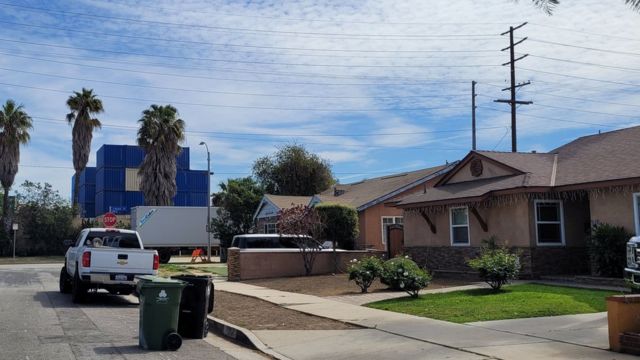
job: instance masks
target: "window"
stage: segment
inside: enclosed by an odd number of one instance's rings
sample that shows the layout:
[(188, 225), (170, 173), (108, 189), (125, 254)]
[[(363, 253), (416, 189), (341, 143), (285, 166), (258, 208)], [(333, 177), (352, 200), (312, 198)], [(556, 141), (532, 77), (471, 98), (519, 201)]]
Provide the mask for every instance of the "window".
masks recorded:
[(564, 235), (563, 212), (562, 202), (558, 200), (538, 200), (534, 201), (535, 209), (537, 245), (564, 245)]
[(264, 226), (264, 233), (267, 234), (273, 234), (277, 232), (277, 224), (275, 223), (265, 223)]
[(634, 214), (635, 230), (636, 236), (640, 236), (640, 193), (635, 193), (634, 196)]
[(397, 224), (403, 224), (403, 217), (399, 216), (395, 217), (391, 216), (382, 216), (381, 218), (382, 230), (382, 243), (385, 244), (387, 243), (387, 227), (388, 225)]
[(469, 226), (468, 207), (455, 207), (450, 209), (451, 243), (453, 246), (460, 245), (470, 245)]

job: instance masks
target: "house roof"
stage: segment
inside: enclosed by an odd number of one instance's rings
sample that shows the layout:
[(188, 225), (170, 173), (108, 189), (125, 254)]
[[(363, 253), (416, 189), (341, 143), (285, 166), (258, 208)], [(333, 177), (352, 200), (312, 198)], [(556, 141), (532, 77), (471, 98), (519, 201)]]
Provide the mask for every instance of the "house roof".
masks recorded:
[(309, 196), (293, 196), (279, 195), (265, 194), (264, 197), (268, 199), (271, 203), (280, 209), (291, 208), (289, 207), (300, 205), (308, 205), (313, 197)]
[(352, 206), (360, 211), (366, 208), (385, 201), (392, 197), (439, 175), (453, 168), (454, 163), (419, 170), (415, 171), (389, 175), (365, 180), (349, 184), (339, 184), (315, 196), (315, 198), (322, 202), (338, 203)]
[[(397, 204), (402, 207), (418, 204), (431, 205), (461, 201), (474, 201), (491, 195), (497, 191), (517, 190), (522, 191), (546, 191), (573, 186), (585, 187), (590, 183), (608, 182), (626, 179), (640, 179), (640, 164), (637, 160), (637, 155), (640, 151), (640, 126), (579, 138), (548, 153), (521, 153), (485, 151), (472, 151), (432, 189), (428, 189), (426, 193), (405, 197)], [(448, 180), (473, 159), (478, 158), (497, 163), (512, 169), (512, 174), (503, 176), (448, 184)]]

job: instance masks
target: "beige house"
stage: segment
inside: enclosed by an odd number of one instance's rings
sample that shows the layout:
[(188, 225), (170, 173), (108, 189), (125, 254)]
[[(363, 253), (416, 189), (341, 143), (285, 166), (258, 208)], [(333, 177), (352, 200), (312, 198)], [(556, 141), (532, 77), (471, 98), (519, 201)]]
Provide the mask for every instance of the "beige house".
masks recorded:
[(625, 129), (580, 138), (548, 153), (516, 153), (481, 151), (472, 151), (430, 189), (397, 201), (395, 205), (404, 211), (405, 250), (419, 263), (434, 271), (449, 272), (467, 272), (466, 260), (476, 255), (483, 240), (495, 235), (502, 242), (521, 251), (524, 276), (559, 274), (587, 273), (589, 269), (586, 241), (593, 223), (607, 223), (625, 227), (629, 232), (640, 234), (640, 126)]
[(328, 190), (313, 197), (312, 201), (313, 205), (320, 202), (344, 204), (353, 207), (358, 211), (359, 223), (359, 236), (355, 244), (355, 249), (372, 249), (387, 250), (386, 227), (393, 224), (403, 224), (403, 210), (385, 204), (387, 202), (404, 197), (411, 194), (422, 193), (424, 189), (430, 187), (443, 175), (453, 168), (455, 164), (447, 164), (440, 166), (368, 179), (349, 184), (339, 184)]

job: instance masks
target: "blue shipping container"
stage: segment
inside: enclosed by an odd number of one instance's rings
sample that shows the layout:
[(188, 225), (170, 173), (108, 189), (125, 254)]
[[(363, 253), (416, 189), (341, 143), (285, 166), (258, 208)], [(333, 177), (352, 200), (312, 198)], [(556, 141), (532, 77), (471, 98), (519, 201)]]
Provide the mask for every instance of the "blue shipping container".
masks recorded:
[(96, 173), (96, 192), (109, 191), (125, 191), (125, 168), (99, 168)]
[(95, 203), (91, 202), (92, 203), (81, 203), (80, 206), (81, 211), (80, 213), (81, 217), (86, 218), (94, 218), (95, 216)]
[(176, 196), (173, 197), (174, 206), (188, 206), (188, 203), (189, 193), (185, 192), (177, 192)]
[(87, 167), (81, 172), (80, 177), (80, 185), (86, 184), (90, 184), (95, 185), (96, 181), (96, 168), (94, 167)]
[(91, 184), (82, 184), (79, 189), (78, 200), (79, 203), (95, 203), (96, 186), (97, 185)]
[(190, 193), (189, 194), (189, 200), (187, 206), (207, 206), (207, 193), (204, 193), (192, 192)]
[(125, 197), (126, 202), (126, 206), (129, 210), (134, 207), (144, 205), (144, 196), (142, 192), (140, 191), (127, 191)]
[(176, 168), (179, 170), (188, 170), (189, 168), (190, 157), (189, 153), (189, 148), (187, 147), (183, 147), (180, 153), (177, 157)]
[(97, 168), (109, 167), (124, 168), (125, 166), (125, 146), (119, 145), (104, 145), (97, 151)]
[(191, 192), (208, 192), (208, 179), (206, 171), (198, 171), (192, 170), (188, 172), (188, 190)]
[(141, 147), (137, 146), (127, 145), (125, 148), (125, 164), (127, 168), (136, 168), (140, 167), (145, 156), (145, 152)]
[(178, 170), (176, 174), (176, 181), (177, 191), (179, 192), (184, 191), (188, 191), (189, 190), (188, 183), (188, 171)]
[(96, 198), (95, 207), (96, 215), (101, 215), (109, 211), (110, 207), (115, 207), (119, 208), (121, 207), (125, 207), (125, 191), (104, 191), (96, 193)]

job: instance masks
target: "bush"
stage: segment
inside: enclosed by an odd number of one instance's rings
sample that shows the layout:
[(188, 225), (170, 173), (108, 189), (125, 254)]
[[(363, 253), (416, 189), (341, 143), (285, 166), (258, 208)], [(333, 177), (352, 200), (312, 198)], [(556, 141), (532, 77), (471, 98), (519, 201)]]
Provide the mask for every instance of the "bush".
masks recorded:
[(381, 275), (383, 268), (383, 262), (378, 257), (372, 256), (363, 258), (361, 260), (353, 259), (348, 269), (349, 276), (349, 280), (355, 282), (361, 289), (361, 293), (366, 293), (374, 280)]
[(324, 230), (323, 238), (330, 241), (335, 241), (339, 248), (350, 250), (354, 249), (354, 245), (359, 233), (358, 213), (356, 209), (347, 205), (327, 203), (320, 203), (315, 206), (318, 212), (323, 219), (326, 226)]
[(508, 284), (512, 280), (517, 279), (521, 266), (519, 256), (511, 253), (507, 250), (502, 248), (491, 250), (483, 250), (481, 256), (477, 258), (468, 261), (469, 266), (479, 272), (480, 277), (491, 286), (492, 290), (499, 291), (504, 284)]
[(381, 278), (381, 282), (389, 286), (391, 290), (405, 291), (414, 298), (418, 296), (420, 290), (428, 286), (432, 278), (428, 272), (419, 268), (419, 266), (412, 260), (405, 256), (406, 257), (397, 257), (389, 260), (384, 263)]
[(622, 277), (626, 263), (626, 245), (632, 235), (627, 232), (623, 227), (606, 224), (593, 225), (592, 234), (588, 242), (588, 247), (595, 273), (601, 276), (614, 277)]

